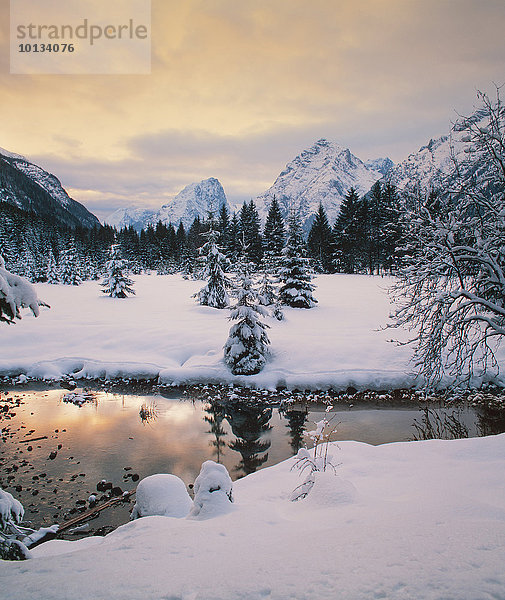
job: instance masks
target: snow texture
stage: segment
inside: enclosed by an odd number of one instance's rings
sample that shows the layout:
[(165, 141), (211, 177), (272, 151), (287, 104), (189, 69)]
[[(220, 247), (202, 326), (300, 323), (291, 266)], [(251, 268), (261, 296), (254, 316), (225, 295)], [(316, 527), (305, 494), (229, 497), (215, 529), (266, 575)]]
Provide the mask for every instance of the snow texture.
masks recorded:
[(188, 518), (201, 520), (210, 518), (227, 513), (232, 509), (231, 504), (233, 500), (232, 493), (232, 481), (225, 466), (210, 460), (203, 463), (199, 474), (194, 483), (194, 504)]
[[(230, 383), (273, 389), (279, 385), (303, 389), (345, 388), (351, 385), (357, 388), (387, 389), (413, 385), (414, 380), (410, 363), (411, 349), (388, 342), (393, 337), (407, 339), (409, 334), (400, 330), (393, 332), (380, 330), (387, 322), (392, 308), (386, 291), (394, 279), (361, 275), (321, 275), (316, 277), (318, 305), (310, 310), (284, 308), (284, 320), (268, 319), (272, 357), (259, 374), (248, 376), (233, 376), (223, 361), (223, 345), (228, 336), (229, 326), (226, 312), (195, 304), (191, 297), (201, 286), (201, 282), (183, 279), (180, 275), (154, 276), (136, 276), (136, 296), (122, 302), (99, 295), (96, 282), (88, 281), (79, 286), (34, 284), (35, 291), (51, 305), (51, 310), (44, 310), (36, 321), (29, 313), (13, 327), (2, 326), (2, 342), (9, 351), (0, 356), (0, 374), (15, 376), (20, 374), (55, 380), (67, 374), (73, 377), (159, 377), (165, 384), (184, 384), (197, 382)], [(504, 352), (501, 348), (499, 357), (503, 365)]]
[(141, 480), (137, 486), (136, 497), (136, 502), (132, 511), (131, 516), (132, 520), (142, 517), (159, 515), (160, 516), (182, 518), (187, 516), (192, 507), (192, 501), (186, 489), (184, 482), (177, 476), (170, 474), (155, 474)]
[(483, 438), (446, 441), (405, 442), (373, 446), (347, 440), (330, 449), (340, 462), (336, 475), (324, 474), (306, 499), (290, 503), (289, 494), (300, 482), (299, 472), (292, 470), (294, 458), (234, 482), (234, 511), (202, 521), (148, 517), (130, 522), (103, 538), (90, 538), (72, 542), (50, 541), (32, 550), (33, 559), (19, 563), (2, 563), (2, 597), (29, 600), (83, 600), (91, 598), (142, 600), (235, 600), (239, 599), (300, 600), (379, 600), (500, 599), (504, 597), (505, 479), (505, 434)]

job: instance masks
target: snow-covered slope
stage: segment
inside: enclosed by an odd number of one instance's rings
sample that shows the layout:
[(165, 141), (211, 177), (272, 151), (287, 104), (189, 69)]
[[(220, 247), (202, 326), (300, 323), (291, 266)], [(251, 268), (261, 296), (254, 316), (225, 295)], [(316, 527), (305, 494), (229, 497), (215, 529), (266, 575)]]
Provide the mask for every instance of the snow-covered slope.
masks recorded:
[(393, 161), (387, 157), (383, 158), (370, 159), (365, 162), (366, 167), (374, 171), (376, 171), (385, 175), (394, 165)]
[(210, 211), (216, 216), (223, 205), (230, 209), (224, 190), (220, 182), (215, 178), (210, 178), (187, 186), (158, 210), (151, 210), (139, 208), (120, 208), (105, 219), (106, 223), (117, 228), (132, 226), (138, 230), (145, 228), (149, 225), (153, 225), (160, 221), (166, 224), (170, 223), (177, 225), (182, 222), (187, 231), (196, 217), (203, 219), (207, 218)]
[[(466, 132), (462, 131), (460, 126), (456, 125), (445, 135), (432, 139), (417, 151), (409, 155), (407, 159), (393, 166), (387, 173), (385, 179), (397, 186), (400, 191), (427, 194), (432, 190), (436, 190), (442, 193), (448, 188), (447, 179), (454, 171), (456, 161), (462, 171), (483, 175), (487, 168), (487, 164), (483, 162), (478, 153), (469, 153), (466, 138)], [(471, 119), (479, 122), (486, 117), (482, 110), (478, 110), (472, 115)]]
[[(340, 205), (346, 193), (353, 186), (361, 196), (369, 191), (373, 184), (384, 175), (381, 171), (371, 169), (362, 161), (336, 142), (320, 139), (311, 147), (305, 150), (289, 163), (270, 188), (255, 200), (261, 216), (265, 218), (274, 194), (285, 217), (291, 208), (297, 209), (304, 227), (308, 229), (321, 201), (331, 222), (337, 218)], [(381, 162), (375, 166), (383, 168), (385, 163)], [(378, 159), (383, 161), (388, 159)]]
[(0, 201), (8, 202), (23, 210), (31, 211), (37, 214), (71, 226), (96, 227), (100, 225), (99, 220), (81, 204), (70, 198), (57, 177), (19, 155), (0, 149), (0, 171), (2, 183), (0, 189)]
[(337, 470), (316, 473), (314, 486), (305, 499), (290, 503), (291, 492), (303, 482), (292, 458), (234, 482), (234, 503), (228, 513), (204, 520), (156, 516), (144, 517), (124, 525), (107, 536), (74, 541), (52, 540), (34, 549), (32, 560), (2, 563), (2, 598), (25, 600), (85, 600), (103, 598), (110, 600), (261, 600), (379, 600), (504, 599), (505, 579), (504, 561), (505, 517), (505, 434), (481, 438), (396, 443), (373, 446), (348, 440), (330, 445), (329, 452)]
[(104, 219), (105, 223), (119, 230), (123, 228), (132, 226), (137, 230), (145, 229), (148, 225), (156, 222), (156, 216), (158, 211), (154, 210), (131, 207), (127, 208), (121, 208), (117, 210)]

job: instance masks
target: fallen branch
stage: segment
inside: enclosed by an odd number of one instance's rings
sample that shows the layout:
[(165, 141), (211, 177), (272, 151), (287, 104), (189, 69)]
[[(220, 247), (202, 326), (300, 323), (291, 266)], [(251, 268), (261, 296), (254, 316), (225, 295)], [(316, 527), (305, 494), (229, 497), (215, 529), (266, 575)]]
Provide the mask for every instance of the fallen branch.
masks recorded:
[(130, 492), (126, 492), (122, 495), (118, 497), (112, 498), (108, 501), (85, 512), (64, 523), (58, 527), (57, 535), (88, 519), (90, 519), (105, 509), (118, 503), (128, 501), (136, 492), (136, 488)]

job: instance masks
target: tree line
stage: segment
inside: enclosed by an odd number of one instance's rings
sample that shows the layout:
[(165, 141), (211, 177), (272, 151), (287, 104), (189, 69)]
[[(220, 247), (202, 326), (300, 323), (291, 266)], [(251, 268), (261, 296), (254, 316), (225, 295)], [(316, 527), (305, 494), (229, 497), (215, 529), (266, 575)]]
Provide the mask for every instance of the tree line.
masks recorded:
[[(182, 272), (189, 275), (198, 273), (201, 261), (200, 250), (206, 240), (205, 235), (212, 227), (218, 234), (217, 245), (234, 266), (247, 262), (254, 270), (275, 272), (287, 243), (287, 225), (275, 196), (272, 201), (263, 227), (254, 201), (245, 202), (240, 210), (231, 215), (224, 205), (217, 215), (210, 215), (205, 219), (196, 218), (187, 230), (183, 225), (165, 224), (161, 221), (138, 232), (131, 226), (118, 231), (107, 225), (92, 229), (66, 227), (48, 219), (19, 209), (6, 202), (0, 202), (0, 251), (9, 270), (34, 282), (44, 281), (77, 284), (86, 279), (96, 279), (102, 276), (112, 245), (116, 244), (123, 259), (127, 260), (133, 273), (156, 270), (159, 274)], [(321, 203), (306, 237), (301, 236), (299, 241), (302, 254), (310, 259), (312, 269), (319, 273), (393, 273), (398, 267), (402, 225), (400, 204), (396, 190), (392, 185), (376, 183), (369, 194), (360, 199), (352, 187), (345, 196), (335, 223), (331, 226), (324, 207)]]

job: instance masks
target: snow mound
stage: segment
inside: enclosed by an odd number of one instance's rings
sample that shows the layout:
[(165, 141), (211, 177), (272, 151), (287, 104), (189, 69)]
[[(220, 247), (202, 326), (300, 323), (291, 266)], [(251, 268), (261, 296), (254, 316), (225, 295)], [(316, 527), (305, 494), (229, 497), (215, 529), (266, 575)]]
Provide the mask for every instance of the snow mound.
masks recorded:
[(349, 481), (345, 480), (337, 476), (332, 470), (328, 470), (323, 472), (315, 472), (311, 475), (314, 479), (314, 484), (306, 498), (306, 502), (311, 504), (313, 508), (320, 507), (329, 507), (341, 504), (350, 504), (354, 502), (357, 494), (355, 486)]
[(0, 527), (4, 527), (10, 522), (18, 523), (22, 521), (24, 514), (24, 509), (21, 503), (10, 494), (10, 493), (0, 489)]
[(199, 474), (195, 481), (194, 488), (195, 495), (193, 508), (188, 516), (189, 518), (202, 519), (211, 518), (231, 511), (232, 495), (232, 481), (226, 468), (222, 465), (210, 460), (203, 463)]
[(133, 520), (141, 517), (150, 516), (163, 516), (181, 518), (187, 516), (192, 506), (192, 502), (184, 483), (179, 477), (171, 474), (154, 474), (141, 480), (137, 487), (136, 496), (136, 501), (130, 517)]

